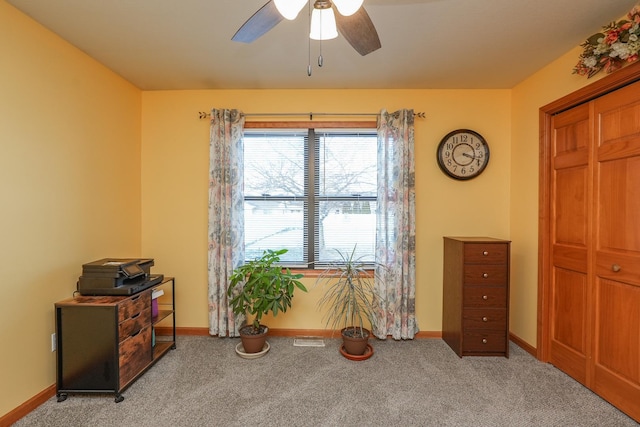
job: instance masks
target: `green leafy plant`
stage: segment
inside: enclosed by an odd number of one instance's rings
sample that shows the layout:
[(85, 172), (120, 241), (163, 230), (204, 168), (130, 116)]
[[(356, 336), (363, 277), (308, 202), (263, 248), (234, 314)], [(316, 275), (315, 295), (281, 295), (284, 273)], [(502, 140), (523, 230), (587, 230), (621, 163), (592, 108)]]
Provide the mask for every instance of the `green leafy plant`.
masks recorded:
[(383, 299), (376, 288), (375, 279), (383, 280), (375, 273), (379, 269), (385, 269), (381, 264), (362, 261), (362, 258), (355, 258), (356, 247), (349, 253), (344, 253), (338, 250), (339, 259), (330, 263), (326, 269), (319, 275), (316, 281), (316, 285), (321, 285), (326, 289), (318, 304), (318, 308), (326, 311), (323, 318), (326, 327), (335, 330), (345, 328), (354, 328), (362, 337), (368, 325), (375, 329), (378, 320), (376, 314)]
[(230, 281), (227, 291), (234, 314), (247, 314), (255, 316), (252, 325), (253, 333), (259, 333), (262, 316), (272, 312), (274, 317), (280, 312), (285, 312), (289, 307), (290, 309), (295, 287), (307, 293), (306, 287), (299, 281), (304, 274), (292, 274), (289, 268), (284, 268), (278, 264), (280, 260), (280, 256), (286, 253), (287, 249), (275, 250), (266, 250), (261, 257), (251, 261), (235, 269), (230, 277)]

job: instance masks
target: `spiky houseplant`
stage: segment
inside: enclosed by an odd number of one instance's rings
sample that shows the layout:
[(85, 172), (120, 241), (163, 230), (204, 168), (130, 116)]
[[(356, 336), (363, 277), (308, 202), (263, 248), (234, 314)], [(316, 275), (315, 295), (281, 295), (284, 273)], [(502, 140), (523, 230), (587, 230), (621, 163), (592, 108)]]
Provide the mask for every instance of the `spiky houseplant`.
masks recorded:
[[(376, 328), (378, 320), (377, 313), (383, 299), (376, 287), (376, 278), (381, 279), (375, 271), (379, 268), (384, 269), (384, 266), (374, 262), (365, 262), (360, 258), (356, 258), (356, 247), (349, 253), (344, 253), (338, 250), (339, 259), (330, 263), (326, 269), (317, 277), (316, 284), (323, 286), (325, 290), (323, 295), (318, 302), (318, 309), (325, 311), (324, 316), (325, 326), (333, 330), (341, 329), (343, 340), (347, 337), (364, 339), (364, 344), (360, 345), (363, 353), (366, 349), (367, 344), (366, 340), (370, 334), (368, 327)], [(361, 350), (356, 350), (355, 354)]]
[(281, 312), (286, 312), (291, 306), (295, 288), (307, 292), (306, 287), (299, 281), (304, 274), (293, 274), (289, 268), (284, 268), (279, 264), (281, 255), (286, 253), (287, 249), (275, 250), (265, 250), (262, 256), (236, 268), (230, 277), (227, 295), (231, 298), (230, 304), (235, 315), (245, 314), (253, 316), (253, 322), (240, 329), (241, 334), (257, 335), (266, 331), (266, 327), (261, 324), (262, 316), (271, 313), (275, 316)]

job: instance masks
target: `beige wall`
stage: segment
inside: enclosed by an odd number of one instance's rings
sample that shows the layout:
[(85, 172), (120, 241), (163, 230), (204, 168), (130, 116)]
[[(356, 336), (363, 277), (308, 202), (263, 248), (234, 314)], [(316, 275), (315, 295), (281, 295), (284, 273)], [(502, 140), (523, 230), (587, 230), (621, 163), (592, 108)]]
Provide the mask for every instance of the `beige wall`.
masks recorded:
[[(570, 73), (579, 53), (578, 47), (510, 90), (350, 90), (160, 91), (143, 93), (0, 0), (0, 154), (1, 234), (4, 243), (0, 251), (5, 278), (2, 282), (0, 377), (0, 417), (55, 383), (55, 353), (50, 352), (50, 336), (54, 331), (54, 303), (72, 294), (83, 263), (107, 256), (144, 256), (156, 258), (155, 271), (177, 276), (177, 323), (183, 327), (207, 327), (206, 247), (208, 139), (208, 121), (198, 119), (197, 112), (217, 108), (238, 108), (248, 112), (307, 111), (356, 112), (409, 108), (426, 113), (426, 119), (416, 119), (417, 256), (417, 315), (421, 331), (441, 330), (442, 235), (488, 235), (512, 240), (511, 331), (531, 345), (536, 345), (538, 138), (538, 108), (591, 82)], [(439, 171), (434, 155), (439, 140), (452, 129), (472, 128), (485, 136), (491, 147), (491, 162), (482, 176), (469, 182), (452, 181)], [(297, 295), (292, 311), (268, 322), (272, 327), (313, 329), (323, 327), (315, 307), (318, 289)]]
[(2, 207), (0, 211), (0, 263), (2, 267), (0, 325), (0, 417), (55, 383), (55, 353), (51, 352), (50, 336), (55, 331), (54, 302), (71, 296), (81, 271), (81, 264), (106, 256), (139, 256), (141, 244), (140, 141), (140, 91), (0, 0), (0, 191)]

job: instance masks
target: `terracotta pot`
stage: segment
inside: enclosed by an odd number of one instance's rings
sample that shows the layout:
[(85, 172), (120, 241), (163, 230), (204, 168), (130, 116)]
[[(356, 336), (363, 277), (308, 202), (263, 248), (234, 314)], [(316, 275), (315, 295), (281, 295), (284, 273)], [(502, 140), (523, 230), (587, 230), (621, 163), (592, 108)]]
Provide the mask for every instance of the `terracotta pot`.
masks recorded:
[(266, 337), (268, 332), (268, 327), (260, 324), (261, 333), (259, 334), (247, 333), (247, 331), (251, 331), (253, 329), (250, 324), (240, 329), (240, 336), (243, 347), (245, 353), (257, 353), (263, 350), (266, 341)]
[[(370, 335), (370, 331), (364, 328), (354, 327), (348, 327), (341, 330), (341, 334), (343, 339), (343, 347), (346, 353), (353, 355), (363, 355), (367, 349), (368, 339)], [(364, 334), (364, 337), (359, 335), (361, 330)]]

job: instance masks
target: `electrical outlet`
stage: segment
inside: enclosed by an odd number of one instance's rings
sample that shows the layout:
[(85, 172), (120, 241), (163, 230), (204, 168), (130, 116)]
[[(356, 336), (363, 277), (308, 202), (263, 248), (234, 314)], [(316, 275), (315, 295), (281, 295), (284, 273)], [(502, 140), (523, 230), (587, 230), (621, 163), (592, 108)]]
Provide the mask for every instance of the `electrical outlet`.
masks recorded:
[(56, 333), (52, 333), (54, 334), (51, 334), (51, 350), (52, 352), (56, 351), (57, 347)]

